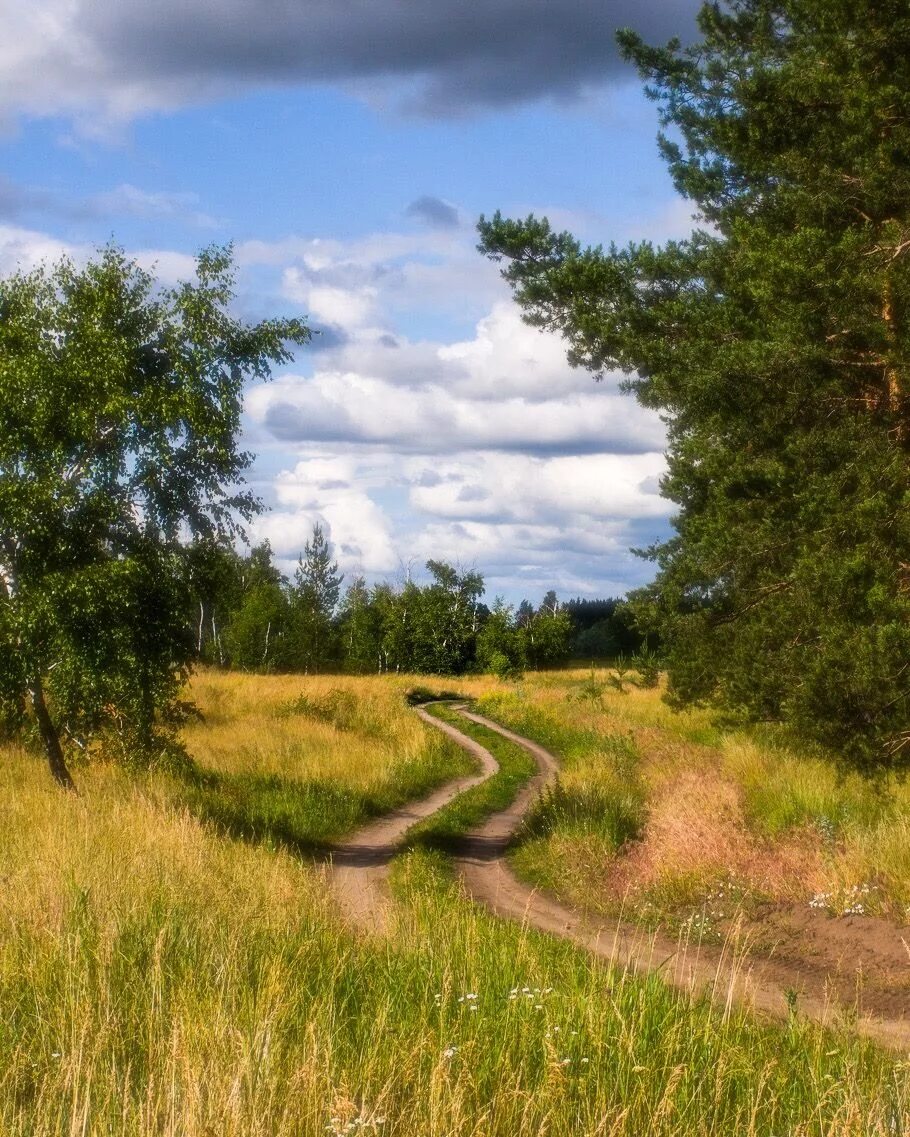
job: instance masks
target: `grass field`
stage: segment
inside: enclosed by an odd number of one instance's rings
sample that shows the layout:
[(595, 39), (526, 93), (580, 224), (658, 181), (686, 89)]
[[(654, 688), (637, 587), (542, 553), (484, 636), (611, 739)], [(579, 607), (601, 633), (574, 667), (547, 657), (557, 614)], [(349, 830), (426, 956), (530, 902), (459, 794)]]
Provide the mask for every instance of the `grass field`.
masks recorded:
[(597, 910), (636, 912), (648, 919), (729, 916), (734, 904), (761, 901), (809, 903), (834, 915), (864, 913), (906, 923), (910, 914), (910, 785), (896, 780), (874, 785), (840, 771), (832, 762), (794, 748), (783, 734), (769, 729), (747, 731), (720, 727), (707, 710), (676, 714), (662, 703), (659, 690), (642, 690), (629, 683), (623, 693), (609, 687), (593, 691), (590, 672), (576, 671), (537, 676), (505, 692), (478, 688), (479, 710), (550, 747), (563, 760), (560, 787), (535, 813), (514, 861), (521, 871), (570, 900)]
[[(828, 1032), (794, 1016), (785, 1027), (762, 1025), (736, 1009), (721, 1011), (649, 979), (613, 972), (569, 946), (490, 917), (466, 901), (447, 867), (445, 843), (511, 790), (502, 780), (428, 826), (396, 865), (397, 919), (387, 940), (357, 936), (340, 923), (320, 868), (308, 854), (373, 815), (467, 768), (466, 758), (404, 706), (407, 679), (259, 678), (208, 673), (193, 684), (206, 720), (186, 730), (194, 771), (135, 775), (105, 765), (78, 770), (79, 798), (57, 792), (35, 756), (6, 747), (0, 767), (0, 1133), (13, 1135), (157, 1135), (197, 1137), (378, 1133), (411, 1137), (496, 1134), (821, 1135), (901, 1134), (910, 1130), (910, 1080), (905, 1062), (853, 1037), (848, 1024)], [(746, 871), (753, 849), (779, 849), (801, 870), (816, 857), (820, 876), (798, 888), (854, 884), (875, 871), (883, 906), (905, 903), (900, 839), (874, 846), (906, 810), (903, 789), (890, 801), (766, 740), (721, 733), (704, 714), (673, 718), (652, 692), (586, 694), (584, 672), (534, 676), (518, 688), (476, 678), (459, 685), (481, 699), (482, 709), (552, 747), (566, 762), (561, 788), (536, 811), (516, 859), (530, 872), (549, 870), (553, 887), (569, 895), (585, 881), (599, 903), (611, 903), (614, 873), (622, 868), (631, 887), (671, 889), (677, 858), (699, 889), (734, 850), (734, 871)], [(702, 778), (704, 802), (680, 793), (678, 813), (668, 813), (669, 787)], [(672, 843), (680, 825), (706, 825), (697, 841)], [(506, 751), (506, 778), (522, 778), (521, 757)], [(760, 887), (785, 888), (781, 867)], [(718, 815), (724, 793), (736, 806)]]

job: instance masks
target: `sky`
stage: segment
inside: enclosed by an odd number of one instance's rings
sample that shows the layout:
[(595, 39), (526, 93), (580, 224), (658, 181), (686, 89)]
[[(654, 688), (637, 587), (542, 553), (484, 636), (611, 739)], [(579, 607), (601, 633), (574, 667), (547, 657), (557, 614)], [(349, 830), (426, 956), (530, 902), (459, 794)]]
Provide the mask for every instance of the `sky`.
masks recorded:
[(417, 576), (429, 557), (483, 572), (489, 597), (536, 600), (552, 587), (563, 597), (619, 595), (649, 579), (653, 567), (630, 552), (667, 536), (671, 508), (660, 496), (664, 425), (608, 376), (601, 382), (567, 364), (562, 339), (526, 326), (495, 266), (476, 252), (478, 215), (542, 215), (591, 244), (684, 236), (691, 228), (690, 206), (676, 196), (656, 149), (657, 111), (614, 46), (615, 29), (630, 25), (655, 44), (696, 34), (692, 0), (140, 0), (0, 0), (0, 274), (67, 254), (81, 261), (112, 239), (165, 282), (191, 278), (199, 248), (233, 242), (238, 273), (236, 312), (247, 319), (301, 314), (317, 334), (270, 382), (247, 388), (243, 446), (257, 455), (249, 480), (269, 508), (251, 527), (251, 540), (268, 539), (284, 570), (291, 571), (315, 523), (324, 525), (344, 573), (374, 580)]

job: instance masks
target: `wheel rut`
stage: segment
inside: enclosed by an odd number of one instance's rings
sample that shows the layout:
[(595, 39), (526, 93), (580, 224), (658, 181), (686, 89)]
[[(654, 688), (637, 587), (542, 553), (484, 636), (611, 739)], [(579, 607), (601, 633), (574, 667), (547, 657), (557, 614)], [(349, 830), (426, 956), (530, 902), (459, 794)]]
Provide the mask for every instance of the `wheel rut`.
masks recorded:
[[(906, 1052), (910, 1047), (910, 989), (880, 989), (868, 985), (848, 958), (836, 970), (820, 969), (809, 959), (750, 953), (748, 941), (732, 938), (722, 947), (677, 940), (660, 933), (651, 933), (623, 918), (591, 918), (518, 879), (506, 859), (508, 847), (531, 804), (559, 771), (558, 760), (543, 747), (460, 705), (453, 708), (468, 720), (488, 728), (530, 752), (539, 769), (506, 809), (496, 812), (462, 838), (453, 861), (470, 898), (499, 916), (571, 941), (596, 956), (641, 973), (658, 972), (668, 983), (698, 995), (706, 995), (726, 1009), (741, 1004), (763, 1016), (785, 1020), (795, 999), (799, 1013), (829, 1026), (847, 1018), (858, 1032), (886, 1046)], [(484, 782), (499, 769), (490, 752), (467, 734), (417, 708), (419, 716), (473, 754), (480, 762), (481, 772), (449, 783), (428, 797), (389, 814), (363, 828), (333, 851), (329, 878), (344, 915), (353, 924), (372, 933), (387, 930), (392, 903), (387, 886), (389, 866), (411, 826), (432, 815), (465, 790)]]

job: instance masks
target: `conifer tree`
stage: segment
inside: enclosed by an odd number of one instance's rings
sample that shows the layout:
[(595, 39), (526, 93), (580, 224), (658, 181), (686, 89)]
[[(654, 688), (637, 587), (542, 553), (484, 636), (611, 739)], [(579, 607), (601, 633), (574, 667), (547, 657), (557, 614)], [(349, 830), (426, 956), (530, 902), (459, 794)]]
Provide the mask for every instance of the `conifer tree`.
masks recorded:
[(335, 639), (333, 619), (338, 602), (343, 575), (339, 571), (321, 524), (315, 523), (310, 540), (306, 543), (295, 573), (294, 586), (290, 600), (291, 642), (289, 649), (291, 665), (307, 673), (319, 673), (335, 656)]
[(540, 218), (480, 220), (481, 250), (500, 261), (529, 323), (564, 333), (572, 362), (600, 374), (617, 368), (643, 404), (661, 412), (669, 427), (668, 469), (662, 491), (677, 507), (674, 536), (649, 550), (659, 569), (654, 586), (637, 598), (638, 610), (666, 645), (671, 698), (680, 703), (713, 701), (761, 720), (784, 720), (853, 764), (869, 771), (910, 763), (910, 66), (910, 10), (899, 0), (733, 0), (701, 8), (699, 44), (651, 48), (631, 33), (620, 34), (623, 51), (639, 68), (666, 128), (659, 143), (677, 188), (692, 204), (698, 226), (685, 241), (587, 249)]

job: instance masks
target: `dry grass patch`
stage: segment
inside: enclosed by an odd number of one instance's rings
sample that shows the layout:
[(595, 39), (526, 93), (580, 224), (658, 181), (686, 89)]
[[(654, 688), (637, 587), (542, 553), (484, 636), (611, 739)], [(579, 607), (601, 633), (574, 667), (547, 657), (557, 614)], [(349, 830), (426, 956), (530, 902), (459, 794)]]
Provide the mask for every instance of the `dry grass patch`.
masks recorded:
[[(304, 779), (339, 779), (346, 785), (363, 789), (389, 778), (398, 767), (442, 750), (446, 742), (427, 731), (405, 704), (404, 695), (410, 682), (389, 677), (303, 676), (257, 676), (204, 670), (193, 679), (188, 692), (203, 716), (202, 722), (188, 724), (183, 734), (190, 753), (205, 768), (231, 774), (250, 773)], [(350, 720), (333, 721), (330, 706), (346, 695), (357, 707)], [(307, 711), (307, 706), (328, 708), (324, 718)]]
[[(661, 691), (629, 688), (623, 693), (592, 681), (591, 673), (580, 670), (530, 676), (517, 688), (487, 691), (482, 703), (492, 716), (548, 746), (562, 758), (564, 791), (581, 799), (603, 791), (618, 799), (634, 789), (642, 798), (640, 831), (617, 850), (592, 824), (586, 833), (566, 818), (553, 824), (547, 834), (535, 833), (517, 855), (517, 867), (572, 902), (607, 911), (638, 910), (648, 918), (690, 918), (710, 905), (728, 912), (730, 891), (740, 900), (812, 905), (820, 911), (881, 914), (903, 921), (910, 915), (910, 786), (897, 781), (874, 787), (857, 776), (845, 776), (831, 761), (789, 747), (779, 732), (722, 729), (707, 711), (674, 712), (661, 701)], [(609, 751), (620, 738), (632, 739), (638, 758), (633, 769), (617, 770)], [(725, 894), (723, 905), (714, 904), (719, 890)]]

